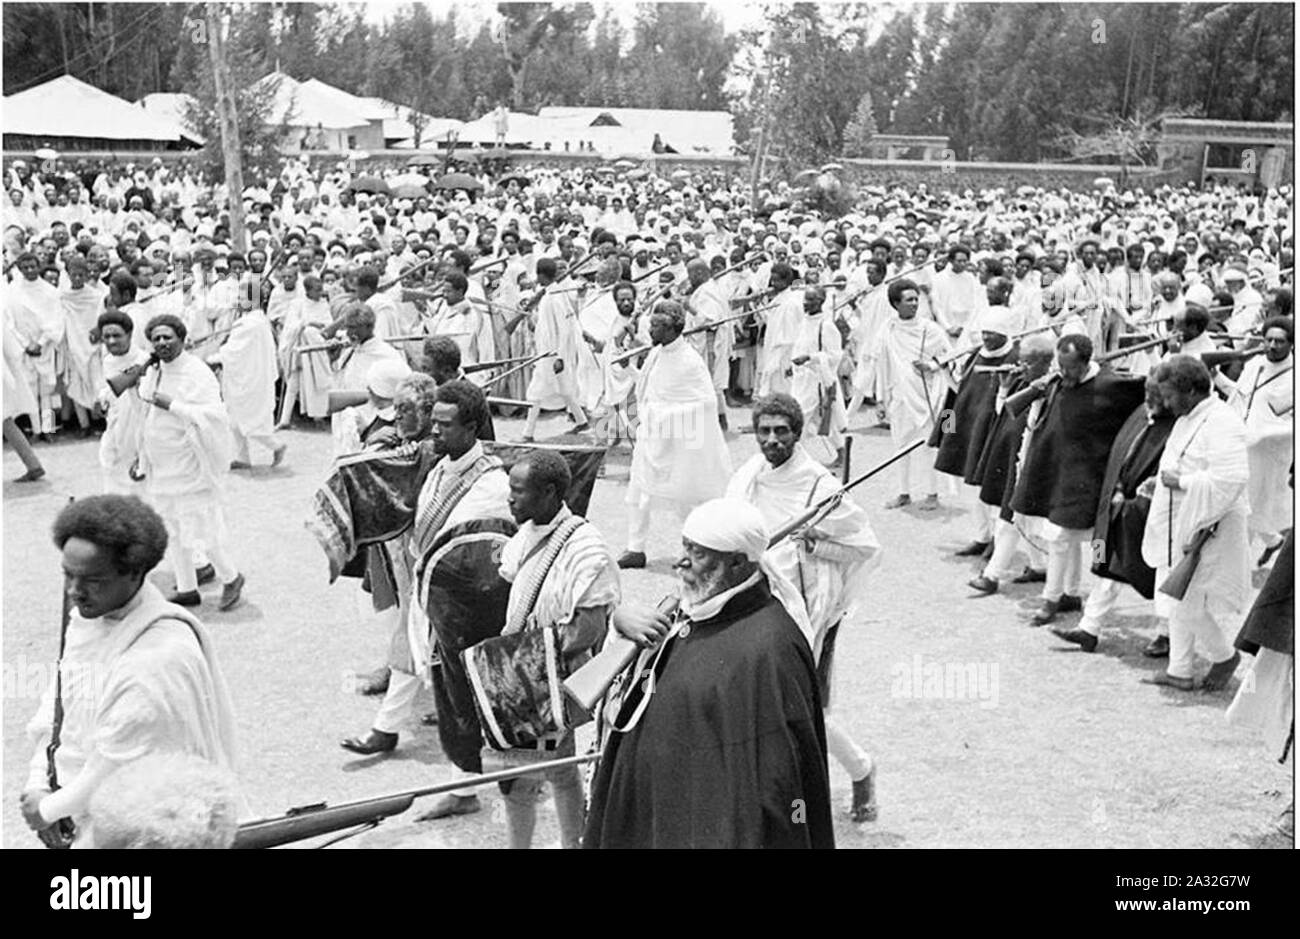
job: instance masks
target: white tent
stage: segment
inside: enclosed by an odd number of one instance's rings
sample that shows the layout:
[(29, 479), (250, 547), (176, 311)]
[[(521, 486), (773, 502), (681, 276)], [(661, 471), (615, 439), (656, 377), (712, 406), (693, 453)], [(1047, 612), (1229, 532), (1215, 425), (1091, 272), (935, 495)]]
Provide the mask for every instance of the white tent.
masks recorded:
[(4, 98), (3, 135), (26, 136), (52, 139), (69, 138), (121, 141), (147, 141), (173, 143), (185, 141), (202, 144), (202, 140), (175, 120), (157, 114), (94, 87), (71, 76), (65, 75), (38, 86)]
[[(187, 107), (196, 100), (192, 96), (184, 93), (175, 93), (159, 92), (146, 95), (135, 103), (151, 114), (164, 120), (171, 121), (183, 127), (187, 127), (186, 119)], [(195, 135), (191, 134), (196, 139), (202, 139)]]
[(552, 150), (562, 150), (566, 139), (575, 150), (579, 141), (589, 141), (597, 151), (608, 155), (619, 153), (651, 153), (655, 133), (659, 134), (662, 141), (681, 154), (731, 155), (733, 147), (733, 119), (729, 112), (721, 111), (581, 107), (542, 107), (539, 112), (542, 136), (532, 142), (535, 148), (550, 142)]

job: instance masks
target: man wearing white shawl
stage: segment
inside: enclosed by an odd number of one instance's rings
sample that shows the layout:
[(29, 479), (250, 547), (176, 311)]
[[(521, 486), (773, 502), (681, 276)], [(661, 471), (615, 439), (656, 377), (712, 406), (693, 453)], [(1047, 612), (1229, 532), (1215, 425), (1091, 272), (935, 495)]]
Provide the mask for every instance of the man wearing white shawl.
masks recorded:
[(626, 682), (606, 711), (611, 730), (592, 789), (584, 848), (711, 847), (726, 848), (834, 846), (822, 711), (806, 610), (796, 587), (784, 579), (766, 557), (769, 535), (759, 508), (738, 499), (715, 499), (695, 508), (682, 527), (682, 555), (675, 568), (681, 583), (680, 608), (672, 620), (654, 610), (620, 608), (613, 617), (616, 630), (644, 647), (630, 674), (647, 679)]
[(1213, 663), (1201, 686), (1209, 691), (1223, 688), (1234, 672), (1240, 656), (1229, 644), (1228, 622), (1243, 608), (1250, 592), (1247, 522), (1249, 470), (1246, 428), (1231, 407), (1212, 394), (1209, 372), (1199, 359), (1179, 354), (1161, 363), (1154, 373), (1167, 408), (1178, 417), (1164, 448), (1142, 545), (1143, 559), (1156, 570), (1156, 584), (1163, 584), (1199, 532), (1213, 526), (1213, 533), (1203, 546), (1199, 562), (1182, 599), (1174, 604), (1170, 617), (1170, 655), (1167, 670), (1148, 681), (1188, 691), (1195, 687), (1193, 668), (1197, 646)]
[(235, 442), (233, 469), (251, 468), (250, 441), (256, 442), (272, 453), (272, 466), (279, 466), (288, 445), (276, 439), (274, 429), (275, 384), (277, 376), (277, 362), (275, 338), (265, 313), (255, 306), (240, 314), (221, 349), (206, 356), (209, 365), (222, 364), (221, 387)]
[[(870, 756), (835, 722), (829, 712), (834, 646), (840, 625), (862, 596), (866, 573), (880, 562), (880, 547), (864, 511), (850, 500), (842, 500), (823, 518), (804, 529), (804, 534), (784, 540), (767, 551), (765, 561), (787, 581), (797, 585), (807, 610), (825, 715), (829, 751), (849, 774), (854, 786), (851, 812), (855, 821), (874, 820), (874, 765)], [(797, 401), (782, 394), (757, 402), (752, 415), (760, 451), (738, 469), (728, 485), (727, 497), (749, 502), (760, 510), (769, 531), (775, 531), (839, 488), (833, 474), (813, 460), (798, 442), (803, 415)]]
[(101, 380), (95, 401), (105, 415), (106, 427), (100, 439), (99, 458), (103, 493), (130, 494), (135, 484), (129, 473), (139, 457), (142, 431), (149, 404), (142, 399), (137, 388), (135, 374), (142, 372), (150, 356), (133, 342), (134, 325), (130, 316), (122, 311), (110, 310), (100, 315), (96, 323), (101, 342)]
[[(949, 384), (935, 363), (949, 355), (951, 348), (947, 334), (936, 322), (918, 317), (920, 292), (912, 281), (904, 279), (891, 283), (885, 295), (897, 316), (886, 325), (873, 349), (863, 351), (873, 361), (880, 391), (879, 405), (884, 408), (894, 446), (897, 450), (928, 433), (940, 416)], [(938, 480), (933, 461), (922, 448), (899, 460), (899, 494), (886, 504), (886, 508), (899, 508), (910, 504), (913, 479), (918, 480), (926, 497), (917, 505), (921, 510), (932, 511), (938, 508)]]
[(838, 378), (838, 371), (843, 352), (841, 335), (831, 318), (824, 312), (825, 290), (819, 286), (806, 288), (803, 294), (804, 315), (791, 352), (791, 394), (803, 409), (805, 419), (803, 440), (809, 454), (823, 464), (834, 464), (842, 458), (847, 419)]
[(287, 303), (282, 311), (284, 316), (278, 351), (278, 361), (286, 386), (277, 429), (287, 429), (290, 425), (295, 404), (306, 418), (320, 420), (328, 416), (328, 393), (334, 382), (334, 370), (327, 355), (319, 352), (306, 354), (296, 351), (298, 346), (320, 344), (325, 340), (320, 331), (332, 321), (320, 278), (312, 273), (303, 278), (301, 295)]
[(542, 410), (566, 408), (576, 424), (575, 431), (585, 431), (589, 426), (581, 401), (579, 362), (584, 343), (578, 317), (576, 293), (556, 288), (557, 263), (554, 259), (542, 257), (537, 262), (538, 283), (543, 292), (537, 306), (533, 325), (535, 348), (538, 354), (549, 352), (554, 355), (535, 363), (525, 396), (531, 406), (529, 411), (523, 439), (527, 443), (534, 439), (536, 424)]
[(775, 295), (770, 303), (772, 310), (760, 315), (766, 325), (759, 353), (757, 395), (764, 396), (777, 392), (789, 392), (790, 384), (786, 371), (791, 351), (804, 315), (801, 294), (792, 288), (795, 274), (789, 264), (779, 261), (772, 264), (769, 276), (771, 289)]
[(107, 288), (95, 280), (91, 280), (89, 266), (79, 255), (69, 260), (67, 267), (69, 285), (60, 291), (60, 301), (65, 320), (66, 335), (64, 376), (66, 389), (74, 407), (77, 420), (84, 432), (90, 427), (90, 411), (94, 406), (102, 375), (100, 354), (92, 340), (98, 317), (103, 312)]
[(650, 316), (650, 332), (654, 345), (639, 376), (636, 393), (638, 424), (626, 502), (629, 507), (628, 549), (619, 559), (619, 567), (642, 568), (646, 563), (645, 551), (652, 513), (656, 507), (671, 507), (681, 518), (699, 503), (721, 494), (733, 470), (721, 428), (716, 419), (716, 396), (708, 370), (700, 356), (682, 337), (686, 313), (676, 301), (660, 301)]
[[(708, 262), (699, 257), (688, 262), (687, 271), (691, 293), (685, 303), (688, 314), (687, 328), (703, 327), (721, 321), (731, 313), (729, 299), (720, 283), (713, 279)], [(693, 335), (690, 341), (708, 367), (717, 396), (718, 417), (722, 426), (726, 428), (726, 414), (724, 392), (729, 384), (733, 329), (730, 323)]]
[(240, 601), (244, 577), (235, 566), (229, 548), (224, 511), (224, 487), (231, 460), (232, 433), (218, 383), (210, 368), (196, 356), (183, 350), (187, 330), (178, 318), (165, 314), (152, 320), (146, 329), (160, 363), (138, 379), (141, 397), (153, 405), (145, 414), (140, 458), (148, 499), (167, 524), (171, 560), (178, 590), (168, 600), (188, 607), (201, 604), (193, 554), (201, 544), (224, 586), (218, 609), (229, 610)]
[(39, 423), (33, 422), (33, 433), (52, 435), (55, 431), (55, 409), (61, 405), (57, 390), (59, 364), (59, 350), (65, 337), (65, 321), (58, 290), (39, 276), (40, 262), (34, 254), (24, 253), (15, 261), (21, 276), (5, 290), (5, 316), (25, 348), (21, 371), (22, 377), (37, 402)]
[[(75, 609), (68, 622), (65, 646), (58, 665), (59, 681), (48, 683), (40, 704), (26, 731), (35, 748), (21, 804), (24, 818), (48, 846), (58, 844), (55, 823), (67, 818), (76, 823), (79, 843), (87, 835), (86, 811), (100, 784), (117, 768), (156, 753), (191, 754), (230, 772), (235, 761), (234, 720), (227, 688), (206, 630), (192, 614), (168, 602), (146, 577), (163, 558), (169, 540), (162, 519), (138, 498), (104, 494), (80, 500), (65, 508), (54, 523), (54, 542), (61, 551), (67, 593)], [(55, 732), (57, 695), (62, 715), (53, 756), (55, 779), (51, 780), (47, 751)]]

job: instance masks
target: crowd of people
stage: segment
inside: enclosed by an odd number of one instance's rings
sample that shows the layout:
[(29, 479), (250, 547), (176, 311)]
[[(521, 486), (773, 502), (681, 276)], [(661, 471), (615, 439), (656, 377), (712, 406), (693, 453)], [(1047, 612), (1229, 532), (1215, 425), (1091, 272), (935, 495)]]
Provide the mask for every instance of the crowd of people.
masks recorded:
[[(449, 192), (394, 166), (378, 182), (355, 168), (294, 161), (243, 193), (248, 246), (233, 248), (224, 186), (156, 160), (149, 166), (7, 167), (4, 432), (34, 483), (46, 475), (36, 447), (63, 433), (98, 434), (104, 497), (67, 509), (55, 529), (75, 607), (64, 661), (120, 655), (136, 669), (185, 668), (221, 685), (198, 619), (202, 584), (220, 579), (222, 611), (240, 603), (246, 580), (230, 559), (225, 476), (286, 458), (285, 428), (329, 425), (335, 455), (312, 522), (335, 572), (357, 574), (391, 637), (388, 661), (364, 685), (383, 699), (370, 731), (342, 742), (362, 755), (395, 750), (422, 686), (432, 687), (439, 741), (465, 786), (440, 798), (425, 820), (480, 811), (474, 780), (495, 758), (523, 773), (502, 785), (511, 846), (530, 845), (540, 783), (551, 782), (565, 846), (831, 846), (828, 753), (853, 780), (853, 821), (875, 818), (875, 761), (829, 711), (836, 635), (862, 604), (882, 550), (863, 507), (836, 496), (849, 433), (884, 424), (896, 446), (896, 494), (882, 507), (927, 521), (946, 499), (972, 509), (973, 600), (1013, 582), (1044, 584), (1031, 621), (1091, 653), (1126, 587), (1147, 601), (1159, 627), (1145, 653), (1169, 662), (1151, 681), (1184, 693), (1227, 689), (1245, 650), (1254, 656), (1228, 715), (1263, 729), (1277, 757), (1290, 760), (1292, 651), (1289, 614), (1247, 615), (1254, 569), (1273, 567), (1265, 595), (1289, 602), (1293, 417), (1293, 190), (1175, 187), (1136, 191), (863, 189), (854, 212), (830, 219), (784, 183), (756, 195), (736, 175), (526, 167)], [(105, 724), (225, 765), (226, 692), (199, 708), (188, 684), (166, 708), (68, 706), (47, 699), (32, 726), (38, 748), (23, 813), (45, 840), (61, 818), (86, 823), (93, 791), (128, 755), (99, 745)], [(630, 650), (596, 717), (602, 759), (586, 794), (576, 765), (546, 766), (574, 753), (575, 714), (559, 685), (623, 643)], [(581, 474), (565, 453), (631, 446), (624, 551), (582, 516)], [(645, 567), (652, 526), (680, 522), (679, 597), (657, 609), (621, 602), (620, 580)], [(758, 451), (733, 472), (728, 409), (747, 408)], [(156, 658), (141, 664), (120, 641), (119, 619), (136, 635), (163, 621)], [(532, 446), (546, 411), (568, 415), (561, 447)], [(166, 555), (177, 587), (166, 599), (142, 579)], [(527, 416), (517, 446), (496, 440), (493, 415)]]

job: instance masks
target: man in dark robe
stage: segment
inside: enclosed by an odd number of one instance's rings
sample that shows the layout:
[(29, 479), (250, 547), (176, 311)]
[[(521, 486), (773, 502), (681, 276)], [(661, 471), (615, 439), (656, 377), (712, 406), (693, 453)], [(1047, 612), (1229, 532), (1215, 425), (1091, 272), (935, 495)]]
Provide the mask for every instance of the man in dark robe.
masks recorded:
[[(997, 278), (988, 285), (990, 308), (981, 314), (979, 322), (982, 345), (967, 361), (957, 391), (936, 422), (928, 445), (939, 447), (934, 468), (940, 473), (961, 477), (968, 486), (979, 486), (978, 470), (980, 459), (997, 417), (995, 406), (1003, 373), (1000, 367), (1012, 365), (1017, 361), (1017, 354), (1010, 336), (1012, 332), (1012, 314), (1003, 304), (1010, 288), (1005, 279)], [(981, 556), (992, 544), (995, 514), (977, 498), (974, 499), (976, 530), (973, 543), (955, 553), (959, 556)]]
[(610, 703), (611, 730), (595, 780), (584, 843), (587, 848), (755, 848), (834, 847), (825, 735), (814, 660), (806, 633), (808, 618), (796, 587), (762, 561), (769, 540), (760, 512), (744, 501), (720, 498), (693, 510), (683, 529), (683, 555), (676, 566), (682, 589), (680, 610), (670, 622), (662, 613), (615, 612), (614, 627), (646, 648), (635, 664), (626, 694)]
[[(980, 477), (979, 496), (981, 503), (997, 511), (993, 553), (980, 575), (967, 583), (980, 595), (990, 595), (997, 592), (1001, 581), (1009, 579), (1014, 583), (1036, 582), (1045, 579), (1046, 556), (1033, 537), (1019, 527), (1009, 504), (1015, 487), (1017, 466), (1029, 412), (1008, 409), (1003, 401), (998, 407), (998, 414), (985, 446), (977, 471)], [(1013, 396), (1047, 373), (1055, 358), (1055, 341), (1048, 335), (1038, 333), (1025, 338), (1019, 348), (1020, 369), (1006, 387), (1006, 397)], [(1022, 543), (1030, 561), (1021, 573), (1017, 573), (1012, 563)]]
[(1092, 573), (1101, 578), (1089, 594), (1078, 628), (1052, 628), (1055, 635), (1081, 646), (1087, 653), (1096, 650), (1103, 616), (1114, 607), (1126, 583), (1144, 598), (1155, 601), (1160, 633), (1146, 648), (1151, 658), (1168, 653), (1168, 619), (1161, 596), (1155, 595), (1155, 572), (1143, 559), (1141, 549), (1150, 503), (1150, 485), (1142, 485), (1155, 479), (1166, 441), (1176, 419), (1165, 407), (1156, 382), (1149, 376), (1146, 385), (1146, 402), (1134, 410), (1115, 437), (1105, 471), (1094, 526)]
[(1046, 519), (1045, 532), (1048, 548), (1048, 569), (1041, 608), (1032, 617), (1032, 625), (1052, 623), (1058, 612), (1082, 609), (1079, 591), (1085, 553), (1090, 547), (1104, 472), (1116, 434), (1144, 397), (1144, 379), (1114, 372), (1092, 361), (1092, 341), (1084, 335), (1066, 334), (1057, 343), (1058, 376), (1046, 376), (1032, 383), (1027, 390), (1006, 401), (1015, 412), (1028, 407), (1037, 397), (1046, 396), (1017, 480), (1011, 508), (1022, 514)]

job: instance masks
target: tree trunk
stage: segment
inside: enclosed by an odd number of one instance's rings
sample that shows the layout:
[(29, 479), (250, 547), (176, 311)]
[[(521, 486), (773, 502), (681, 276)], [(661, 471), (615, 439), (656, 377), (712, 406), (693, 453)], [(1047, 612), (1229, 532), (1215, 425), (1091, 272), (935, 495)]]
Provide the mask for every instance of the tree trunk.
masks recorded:
[(205, 15), (208, 31), (208, 44), (216, 93), (217, 114), (221, 135), (230, 224), (230, 241), (233, 250), (245, 251), (245, 243), (241, 149), (236, 107), (226, 54), (226, 38), (222, 32), (221, 7), (215, 3), (205, 5)]

